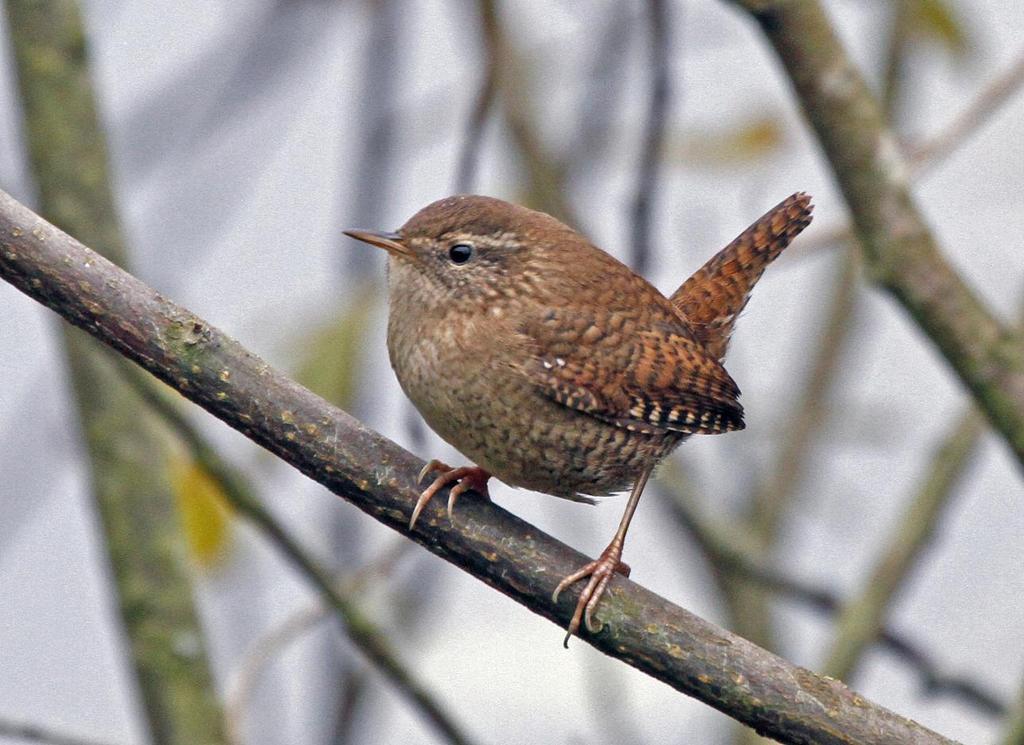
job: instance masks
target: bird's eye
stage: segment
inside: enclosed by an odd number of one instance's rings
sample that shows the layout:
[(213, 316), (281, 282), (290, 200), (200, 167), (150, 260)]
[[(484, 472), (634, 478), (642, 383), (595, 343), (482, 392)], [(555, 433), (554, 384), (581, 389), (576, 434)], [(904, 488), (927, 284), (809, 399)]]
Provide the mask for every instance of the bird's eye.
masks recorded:
[(454, 264), (464, 264), (472, 257), (473, 251), (472, 245), (465, 243), (456, 243), (449, 250), (449, 257)]

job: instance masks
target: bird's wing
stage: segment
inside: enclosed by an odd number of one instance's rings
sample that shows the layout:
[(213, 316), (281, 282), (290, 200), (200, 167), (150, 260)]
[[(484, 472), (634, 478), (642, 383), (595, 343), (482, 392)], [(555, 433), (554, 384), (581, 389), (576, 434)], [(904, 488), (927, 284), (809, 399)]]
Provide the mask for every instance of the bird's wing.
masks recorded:
[(811, 221), (812, 206), (808, 194), (796, 193), (777, 205), (754, 223), (689, 278), (669, 299), (683, 315), (696, 337), (716, 360), (723, 360), (736, 319), (748, 301), (751, 290), (766, 268)]
[(683, 323), (665, 314), (665, 319), (654, 323), (629, 311), (604, 312), (598, 320), (592, 311), (571, 307), (551, 309), (521, 325), (519, 332), (525, 336), (530, 354), (521, 369), (546, 396), (561, 404), (626, 429), (650, 433), (719, 433), (743, 428), (743, 410), (738, 401), (740, 390), (721, 364), (707, 352)]

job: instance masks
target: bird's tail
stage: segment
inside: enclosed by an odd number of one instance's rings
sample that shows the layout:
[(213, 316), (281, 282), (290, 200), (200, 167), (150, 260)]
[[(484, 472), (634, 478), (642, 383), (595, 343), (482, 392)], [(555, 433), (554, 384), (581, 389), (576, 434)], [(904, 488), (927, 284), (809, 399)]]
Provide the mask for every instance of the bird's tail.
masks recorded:
[(767, 267), (811, 221), (812, 203), (809, 195), (798, 192), (777, 205), (749, 227), (689, 278), (669, 299), (683, 315), (697, 337), (714, 357), (721, 361), (724, 357), (736, 318), (746, 305), (752, 289)]

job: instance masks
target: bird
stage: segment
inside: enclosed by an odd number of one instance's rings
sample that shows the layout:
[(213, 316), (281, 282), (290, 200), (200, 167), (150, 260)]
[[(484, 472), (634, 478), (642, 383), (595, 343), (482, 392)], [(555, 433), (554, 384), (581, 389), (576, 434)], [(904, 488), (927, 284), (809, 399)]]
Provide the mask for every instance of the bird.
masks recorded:
[(453, 467), (435, 459), (425, 463), (417, 482), (435, 476), (413, 506), (408, 526), (412, 532), (423, 509), (439, 491), (450, 486), (447, 511), (451, 521), (457, 497), (470, 489), (488, 498), (488, 479), (580, 502), (631, 490), (616, 535), (598, 557), (563, 579), (552, 592), (553, 603), (570, 586), (587, 579), (565, 634), (564, 644), (584, 626), (592, 635), (601, 629), (592, 616), (613, 574), (630, 574), (622, 556), (626, 534), (653, 468), (690, 435), (727, 433), (745, 428), (739, 388), (723, 365), (730, 336), (756, 282), (768, 266), (812, 220), (811, 197), (799, 191), (769, 210), (668, 296), (568, 225), (547, 214), (489, 196), (457, 195), (435, 201), (417, 212), (396, 232), (345, 230), (346, 235), (385, 250), (388, 255), (387, 349), (398, 383), (431, 428), (476, 465)]

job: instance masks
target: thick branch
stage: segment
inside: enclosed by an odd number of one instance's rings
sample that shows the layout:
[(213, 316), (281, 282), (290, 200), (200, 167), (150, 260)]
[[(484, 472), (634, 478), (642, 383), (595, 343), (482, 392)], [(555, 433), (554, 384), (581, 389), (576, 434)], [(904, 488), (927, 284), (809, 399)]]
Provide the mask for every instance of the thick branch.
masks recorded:
[(734, 0), (756, 19), (781, 60), (832, 167), (850, 209), (873, 279), (893, 295), (939, 348), (1020, 461), (1024, 465), (1024, 341), (1019, 333), (1009, 330), (995, 318), (945, 260), (915, 204), (909, 186), (909, 170), (873, 96), (843, 48), (818, 0)]
[[(391, 528), (405, 534), (409, 511), (418, 493), (415, 480), (421, 461), (287, 378), (203, 320), (171, 302), (0, 192), (0, 276), (139, 364), (236, 429)], [(615, 576), (599, 610), (606, 629), (585, 641), (782, 742), (826, 744), (949, 743), (945, 738), (861, 698), (841, 683), (795, 666), (687, 612), (625, 578)], [(549, 596), (560, 579), (581, 564), (585, 557), (493, 504), (469, 497), (462, 500), (455, 525), (449, 523), (441, 500), (433, 500), (409, 537), (539, 614), (564, 626), (577, 600), (570, 592), (555, 606)], [(550, 654), (558, 653), (555, 637)]]

